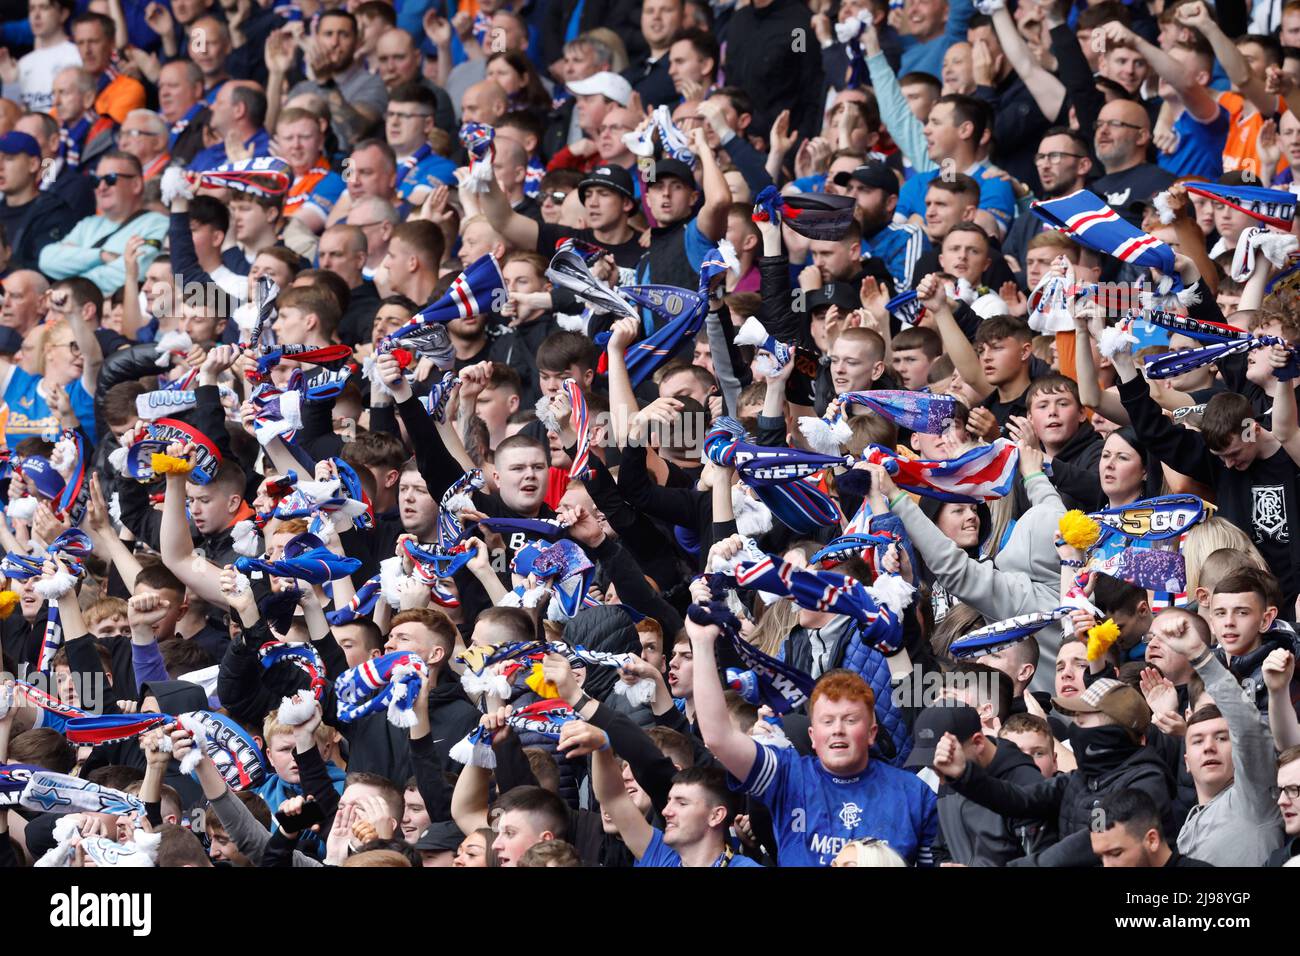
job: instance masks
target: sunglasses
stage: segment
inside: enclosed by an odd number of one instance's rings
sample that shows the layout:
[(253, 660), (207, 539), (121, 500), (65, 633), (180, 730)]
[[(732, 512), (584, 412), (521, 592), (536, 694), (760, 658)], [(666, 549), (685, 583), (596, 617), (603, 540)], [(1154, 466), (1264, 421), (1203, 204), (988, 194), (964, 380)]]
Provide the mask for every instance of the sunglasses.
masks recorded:
[(120, 179), (139, 178), (137, 174), (112, 172), (101, 176), (95, 175), (90, 177), (96, 188), (101, 185), (106, 185), (110, 187), (115, 187)]
[(567, 196), (567, 193), (562, 191), (552, 191), (544, 194), (544, 198), (549, 198), (552, 203), (559, 204), (563, 203)]

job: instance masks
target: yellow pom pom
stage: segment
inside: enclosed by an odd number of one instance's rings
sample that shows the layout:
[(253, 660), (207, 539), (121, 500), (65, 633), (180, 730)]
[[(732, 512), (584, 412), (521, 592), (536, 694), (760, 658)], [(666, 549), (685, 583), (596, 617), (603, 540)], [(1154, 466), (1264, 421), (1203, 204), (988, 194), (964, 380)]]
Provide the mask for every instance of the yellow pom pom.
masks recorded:
[(1110, 618), (1088, 630), (1087, 658), (1089, 662), (1100, 660), (1120, 637), (1120, 629)]
[(0, 620), (7, 618), (17, 606), (19, 602), (19, 596), (15, 591), (9, 590), (0, 591)]
[(559, 694), (557, 684), (545, 678), (542, 663), (535, 663), (530, 674), (525, 680), (526, 685), (540, 697), (547, 699), (558, 698)]
[(188, 461), (161, 453), (154, 453), (151, 457), (151, 469), (157, 475), (177, 474), (182, 475), (187, 475), (192, 472), (193, 467)]
[(1058, 530), (1061, 537), (1068, 545), (1080, 550), (1087, 550), (1098, 542), (1101, 532), (1101, 525), (1080, 510), (1072, 510), (1065, 513), (1061, 518), (1058, 525)]

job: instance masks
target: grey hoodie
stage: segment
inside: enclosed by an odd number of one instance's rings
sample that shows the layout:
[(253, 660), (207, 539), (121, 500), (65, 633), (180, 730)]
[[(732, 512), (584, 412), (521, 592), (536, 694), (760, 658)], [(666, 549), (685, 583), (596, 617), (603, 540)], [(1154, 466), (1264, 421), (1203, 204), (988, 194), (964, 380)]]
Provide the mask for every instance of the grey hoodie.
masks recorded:
[[(1061, 605), (1059, 557), (1055, 545), (1058, 524), (1065, 510), (1058, 491), (1045, 476), (1035, 476), (1023, 486), (1031, 507), (1016, 523), (1010, 537), (993, 562), (981, 562), (970, 557), (940, 530), (911, 498), (903, 499), (892, 510), (900, 518), (914, 547), (936, 579), (955, 598), (974, 607), (991, 624), (1017, 615), (1053, 609)], [(1054, 625), (1038, 632), (1041, 656), (1030, 690), (1054, 690), (1054, 665), (1061, 638), (1060, 627)]]

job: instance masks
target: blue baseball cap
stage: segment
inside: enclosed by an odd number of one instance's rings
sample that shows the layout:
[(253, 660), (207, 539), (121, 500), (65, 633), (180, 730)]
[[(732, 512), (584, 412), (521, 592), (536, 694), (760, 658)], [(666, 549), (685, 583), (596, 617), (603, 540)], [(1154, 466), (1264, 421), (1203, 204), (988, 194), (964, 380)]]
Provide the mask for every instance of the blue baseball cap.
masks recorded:
[(25, 154), (37, 158), (41, 157), (40, 145), (34, 137), (29, 134), (18, 131), (11, 131), (0, 138), (0, 154), (11, 155)]

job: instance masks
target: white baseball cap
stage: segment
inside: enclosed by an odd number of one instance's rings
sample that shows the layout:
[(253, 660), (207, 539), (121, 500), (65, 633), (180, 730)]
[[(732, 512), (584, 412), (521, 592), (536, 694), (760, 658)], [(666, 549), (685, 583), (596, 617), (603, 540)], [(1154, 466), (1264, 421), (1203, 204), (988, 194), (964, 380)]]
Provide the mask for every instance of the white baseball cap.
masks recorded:
[(621, 106), (626, 106), (631, 98), (632, 88), (629, 82), (619, 74), (608, 71), (601, 71), (585, 79), (568, 84), (568, 88), (574, 95), (601, 95), (617, 103)]

